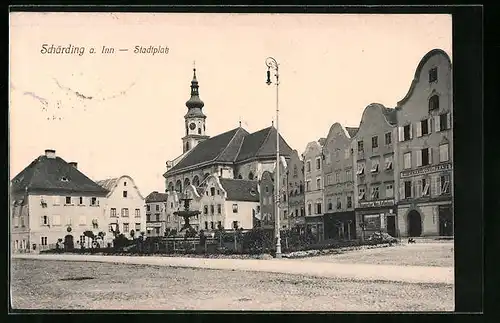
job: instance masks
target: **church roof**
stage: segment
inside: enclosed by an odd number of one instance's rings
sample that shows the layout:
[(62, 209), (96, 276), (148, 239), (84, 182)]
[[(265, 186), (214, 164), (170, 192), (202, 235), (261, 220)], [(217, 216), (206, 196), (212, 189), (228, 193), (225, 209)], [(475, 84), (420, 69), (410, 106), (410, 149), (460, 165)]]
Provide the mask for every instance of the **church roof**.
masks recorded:
[(38, 190), (62, 192), (79, 192), (92, 193), (105, 196), (109, 191), (99, 185), (89, 178), (76, 168), (58, 156), (50, 157), (43, 155), (38, 157), (33, 161), (11, 181), (13, 192)]
[(254, 180), (232, 179), (222, 178), (218, 178), (221, 184), (227, 194), (227, 200), (232, 201), (239, 201), (258, 202), (259, 200), (258, 185), (258, 181)]
[[(258, 158), (274, 157), (276, 153), (276, 129), (272, 126), (250, 134), (245, 128), (239, 127), (211, 138), (204, 140), (197, 145), (177, 164), (164, 174), (165, 177), (188, 169), (203, 165), (217, 162), (226, 163), (239, 163), (249, 159)], [(280, 154), (287, 156), (292, 154), (293, 150), (280, 135)]]

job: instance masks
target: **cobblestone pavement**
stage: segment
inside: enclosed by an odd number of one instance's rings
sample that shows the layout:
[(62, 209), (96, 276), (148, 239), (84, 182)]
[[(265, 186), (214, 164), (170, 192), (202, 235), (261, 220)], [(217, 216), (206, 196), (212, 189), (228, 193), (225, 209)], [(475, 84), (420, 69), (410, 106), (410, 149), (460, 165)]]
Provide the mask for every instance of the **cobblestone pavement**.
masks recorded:
[[(14, 259), (12, 263), (11, 280), (12, 305), (14, 309), (136, 310), (229, 310), (233, 311), (250, 310), (287, 311), (454, 311), (454, 295), (453, 286), (448, 284), (411, 283), (376, 281), (357, 281), (335, 278), (315, 277), (300, 275), (232, 270), (215, 270), (192, 268), (180, 268), (152, 265), (136, 265), (115, 263), (33, 260)], [(290, 266), (289, 260), (281, 262)]]
[(384, 281), (414, 283), (431, 283), (454, 284), (454, 271), (453, 267), (398, 266), (392, 265), (354, 264), (342, 264), (338, 263), (285, 259), (259, 260), (247, 259), (217, 259), (174, 257), (142, 256), (115, 256), (51, 254), (45, 255), (24, 254), (12, 256), (18, 259), (37, 259), (69, 261), (100, 262), (145, 265), (151, 265), (177, 267), (248, 271), (252, 271), (290, 274), (368, 281)]

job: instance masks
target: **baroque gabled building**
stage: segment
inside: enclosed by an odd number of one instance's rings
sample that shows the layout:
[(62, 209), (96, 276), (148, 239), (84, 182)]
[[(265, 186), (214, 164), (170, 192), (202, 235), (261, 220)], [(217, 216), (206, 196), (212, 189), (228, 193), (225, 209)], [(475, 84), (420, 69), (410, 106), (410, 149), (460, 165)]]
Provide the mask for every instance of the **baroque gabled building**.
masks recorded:
[(356, 190), (355, 201), (355, 209), (358, 235), (362, 238), (375, 232), (387, 232), (393, 236), (397, 236), (396, 205), (397, 201), (395, 175), (397, 171), (397, 165), (394, 161), (396, 152), (396, 145), (397, 117), (395, 109), (391, 109), (377, 103), (373, 103), (365, 107), (358, 130), (352, 141), (353, 157), (356, 172), (354, 180)]
[(168, 225), (166, 211), (167, 213), (167, 207), (168, 193), (161, 193), (157, 191), (154, 191), (146, 196), (145, 201), (146, 208), (145, 212), (146, 216), (146, 236), (151, 237), (163, 236)]
[(304, 180), (304, 164), (298, 152), (294, 150), (290, 157), (286, 171), (286, 186), (287, 196), (285, 196), (286, 209), (288, 210), (288, 224), (289, 228), (298, 227), (305, 229), (305, 203)]
[(349, 127), (345, 128), (339, 123), (334, 123), (331, 127), (322, 150), (324, 158), (322, 170), (324, 186), (323, 190), (325, 206), (324, 222), (325, 228), (325, 239), (352, 239), (356, 238), (356, 222), (354, 210), (354, 196), (355, 192), (353, 162), (353, 156), (351, 146), (352, 137), (357, 133), (358, 128)]
[(108, 191), (93, 181), (79, 170), (76, 162), (67, 162), (56, 154), (56, 150), (46, 149), (45, 154), (36, 158), (22, 171), (12, 179), (10, 191), (11, 203), (11, 238), (13, 251), (37, 251), (41, 249), (54, 248), (60, 238), (66, 247), (79, 247), (81, 242), (84, 246), (89, 247), (90, 239), (84, 235), (84, 231), (91, 231), (97, 236), (99, 232), (107, 230), (102, 204), (106, 198)]
[(452, 68), (450, 57), (443, 50), (435, 49), (427, 53), (418, 64), (414, 77), (407, 94), (397, 105), (398, 133), (398, 146), (397, 161), (401, 167), (398, 172), (399, 188), (399, 201), (398, 208), (400, 234), (405, 236), (438, 235), (453, 235), (453, 121)]

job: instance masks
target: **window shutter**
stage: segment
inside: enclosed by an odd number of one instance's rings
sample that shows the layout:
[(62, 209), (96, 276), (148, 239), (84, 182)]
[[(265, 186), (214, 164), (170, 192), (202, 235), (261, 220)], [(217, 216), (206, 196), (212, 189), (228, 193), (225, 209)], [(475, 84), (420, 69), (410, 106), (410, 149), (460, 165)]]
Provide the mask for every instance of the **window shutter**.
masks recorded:
[(398, 134), (399, 142), (402, 142), (404, 138), (404, 136), (403, 127), (398, 127)]
[(409, 135), (410, 141), (413, 137), (413, 126), (410, 122), (409, 127)]
[(40, 219), (40, 225), (44, 225), (43, 216), (41, 216)]
[(416, 158), (416, 166), (418, 167), (422, 166), (422, 150), (417, 150), (416, 152), (415, 150)]
[(441, 130), (440, 127), (440, 117), (441, 116), (437, 115), (435, 117), (434, 115), (435, 127), (435, 132), (437, 132)]
[(402, 181), (400, 182), (399, 193), (400, 197), (398, 198), (401, 200), (405, 199), (404, 185), (404, 181)]
[(437, 182), (436, 187), (436, 195), (441, 195), (441, 176), (437, 175), (436, 182)]
[(416, 125), (416, 135), (417, 137), (421, 137), (422, 135), (422, 131), (421, 122), (417, 122)]
[(451, 129), (451, 114), (449, 111), (446, 116), (447, 120), (447, 129)]
[(433, 158), (432, 154), (433, 156), (432, 151), (433, 151), (432, 147), (429, 147), (428, 149), (428, 153), (429, 165), (432, 165), (433, 163)]
[(432, 124), (431, 120), (433, 119), (429, 118), (427, 120), (428, 128), (428, 132), (429, 134), (432, 133)]

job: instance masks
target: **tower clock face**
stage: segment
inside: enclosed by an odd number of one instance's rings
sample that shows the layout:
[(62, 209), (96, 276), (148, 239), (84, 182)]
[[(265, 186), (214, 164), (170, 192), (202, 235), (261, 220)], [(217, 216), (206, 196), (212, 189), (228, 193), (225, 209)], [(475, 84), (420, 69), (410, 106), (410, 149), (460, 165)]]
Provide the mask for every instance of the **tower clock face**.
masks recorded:
[(189, 128), (192, 130), (194, 130), (196, 127), (195, 123), (190, 123)]

